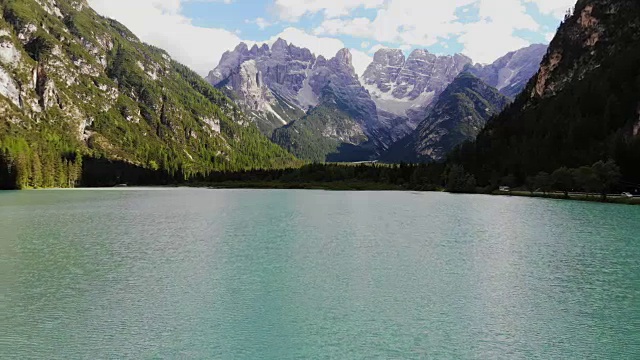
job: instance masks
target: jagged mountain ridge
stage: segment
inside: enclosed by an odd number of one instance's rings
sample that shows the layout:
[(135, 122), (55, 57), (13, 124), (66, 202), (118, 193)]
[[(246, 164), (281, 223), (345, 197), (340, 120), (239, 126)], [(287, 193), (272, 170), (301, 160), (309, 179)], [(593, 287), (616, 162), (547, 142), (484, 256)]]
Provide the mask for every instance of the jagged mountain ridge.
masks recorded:
[(526, 86), (531, 77), (536, 74), (540, 67), (540, 64), (547, 51), (548, 45), (535, 44), (530, 46), (510, 53), (500, 58), (490, 65), (483, 65), (477, 64), (466, 69), (471, 73), (479, 78), (489, 85), (497, 89), (504, 95), (511, 98), (515, 98)]
[(450, 162), (461, 164), (484, 185), (495, 177), (513, 175), (520, 181), (541, 171), (551, 172), (563, 166), (573, 168), (592, 164), (601, 160), (613, 159), (618, 163), (627, 182), (640, 183), (640, 103), (640, 3), (634, 0), (578, 0), (573, 13), (565, 19), (551, 43), (539, 70), (513, 104), (487, 125), (475, 142), (466, 144), (452, 154)]
[[(425, 50), (414, 50), (407, 59), (400, 49), (382, 49), (376, 52), (375, 57), (360, 80), (351, 66), (351, 55), (347, 49), (343, 49), (333, 58), (328, 60), (321, 56), (316, 57), (308, 50), (279, 39), (270, 47), (266, 44), (249, 47), (243, 43), (224, 54), (219, 64), (207, 77), (208, 82), (224, 91), (244, 108), (267, 136), (280, 127), (295, 129), (288, 125), (305, 117), (311, 109), (322, 105), (325, 87), (329, 86), (332, 94), (330, 101), (338, 103), (341, 111), (351, 116), (368, 139), (367, 149), (376, 149), (369, 154), (374, 158), (388, 149), (390, 145), (409, 134), (424, 120), (432, 104), (447, 87), (464, 69), (475, 68), (482, 72), (489, 81), (493, 71), (512, 92), (524, 86), (521, 79), (533, 75), (537, 69), (530, 66), (544, 46), (532, 46), (536, 55), (526, 49), (509, 54), (490, 66), (473, 65), (472, 60), (460, 54), (449, 56), (436, 56)], [(281, 134), (277, 137), (281, 143), (288, 137)], [(334, 134), (331, 128), (321, 134)], [(353, 131), (350, 125), (346, 132)], [(331, 142), (341, 139), (333, 137)], [(508, 71), (509, 78), (503, 76)], [(528, 57), (529, 62), (521, 60)]]
[[(331, 59), (314, 55), (307, 49), (300, 48), (279, 38), (271, 47), (254, 45), (250, 50), (245, 43), (238, 45), (235, 49), (224, 54), (219, 64), (207, 77), (208, 82), (228, 93), (249, 113), (266, 135), (272, 134), (274, 130), (304, 119), (315, 119), (307, 115), (315, 108), (326, 105), (331, 108), (337, 106), (340, 112), (350, 118), (349, 127), (345, 132), (355, 131), (365, 135), (360, 139), (368, 139), (367, 147), (374, 149), (383, 149), (391, 143), (387, 130), (381, 127), (378, 121), (376, 106), (360, 83), (352, 64), (352, 56), (348, 49), (342, 49)], [(320, 133), (330, 141), (341, 141), (341, 137), (337, 135), (342, 130), (334, 131), (326, 129)], [(366, 156), (376, 156), (376, 150)]]
[(309, 107), (317, 105), (318, 99), (313, 93), (308, 83), (303, 81), (308, 77), (307, 73), (311, 72), (317, 58), (308, 50), (300, 48), (293, 45), (289, 46), (284, 40), (278, 39), (271, 48), (265, 44), (259, 48), (256, 44), (250, 50), (245, 43), (239, 44), (235, 49), (224, 53), (218, 66), (210, 72), (206, 79), (212, 85), (223, 90), (242, 106), (268, 137), (273, 129), (285, 125), (302, 116)]
[(464, 68), (472, 63), (471, 59), (463, 55), (458, 54), (453, 56), (439, 56), (432, 54), (425, 50), (415, 50), (406, 59), (402, 50), (396, 49), (380, 49), (374, 55), (373, 61), (363, 74), (362, 81), (376, 103), (379, 117), (389, 128), (393, 129), (392, 136), (396, 141), (414, 130), (418, 123), (424, 120), (428, 108)]
[(507, 97), (514, 97), (524, 88), (528, 80), (535, 74), (546, 51), (546, 45), (531, 45), (531, 46), (512, 52), (500, 58), (490, 65), (473, 64), (472, 59), (460, 54), (449, 56), (438, 56), (423, 50), (415, 50), (406, 59), (402, 49), (380, 49), (375, 53), (373, 61), (364, 73), (362, 80), (366, 89), (370, 92), (377, 106), (380, 121), (390, 123), (389, 128), (393, 129), (392, 135), (396, 140), (413, 131), (426, 116), (430, 107), (453, 80), (464, 70), (471, 72), (489, 85), (496, 88)]
[(78, 156), (106, 158), (150, 169), (158, 169), (173, 173), (202, 174), (215, 170), (286, 166), (295, 162), (294, 158), (273, 144), (255, 129), (236, 105), (190, 70), (172, 60), (166, 52), (145, 44), (118, 22), (101, 17), (90, 8), (85, 0), (9, 0), (0, 3), (0, 151), (0, 160), (11, 173), (1, 172), (5, 185), (18, 180), (17, 186), (63, 186), (38, 177), (42, 166), (65, 166), (76, 161)]
[(420, 123), (414, 132), (395, 144), (383, 155), (382, 160), (390, 162), (430, 162), (443, 160), (452, 149), (463, 142), (474, 139), (491, 117), (496, 115), (506, 107), (510, 100), (495, 89), (470, 73), (463, 72), (443, 91), (424, 121)]

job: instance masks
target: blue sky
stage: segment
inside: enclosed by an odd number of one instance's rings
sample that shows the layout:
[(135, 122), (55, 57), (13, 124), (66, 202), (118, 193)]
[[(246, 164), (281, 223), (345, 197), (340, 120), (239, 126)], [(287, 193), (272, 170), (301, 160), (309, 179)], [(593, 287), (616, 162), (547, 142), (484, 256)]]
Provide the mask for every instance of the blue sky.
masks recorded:
[[(274, 37), (292, 25), (311, 33), (322, 24), (323, 18), (321, 13), (303, 17), (299, 22), (280, 21), (274, 11), (273, 1), (265, 0), (238, 0), (228, 4), (221, 2), (188, 2), (183, 5), (183, 14), (191, 19), (194, 25), (204, 27), (220, 27), (236, 33), (245, 39), (262, 39)], [(558, 25), (558, 20), (555, 16), (542, 13), (534, 3), (526, 3), (527, 12), (541, 25), (541, 31), (516, 30), (517, 34), (532, 43), (548, 43), (547, 34), (554, 32)], [(434, 52), (450, 53), (463, 51), (462, 46), (453, 37), (431, 47), (422, 47)], [(461, 8), (457, 13), (460, 17), (460, 21), (467, 23), (480, 20), (477, 7), (470, 5)], [(334, 36), (351, 48), (360, 48), (367, 39), (341, 34)], [(359, 8), (353, 11), (352, 17), (365, 17), (373, 21), (376, 16), (376, 10)], [(395, 42), (385, 42), (385, 46), (400, 48), (403, 44)], [(266, 27), (255, 24), (258, 18), (264, 19), (268, 23)], [(469, 11), (462, 12), (463, 8)], [(447, 44), (446, 49), (442, 44)]]
[(233, 48), (240, 42), (271, 42), (280, 37), (299, 46), (307, 47), (317, 54), (331, 56), (342, 47), (350, 48), (354, 57), (354, 65), (360, 74), (370, 61), (374, 51), (382, 47), (402, 48), (407, 53), (416, 48), (423, 48), (438, 54), (463, 53), (478, 62), (488, 63), (510, 51), (535, 43), (547, 43), (552, 37), (563, 15), (575, 0), (89, 0), (90, 5), (100, 13), (121, 21), (143, 40), (166, 49), (174, 57), (204, 75), (216, 65), (223, 52)]

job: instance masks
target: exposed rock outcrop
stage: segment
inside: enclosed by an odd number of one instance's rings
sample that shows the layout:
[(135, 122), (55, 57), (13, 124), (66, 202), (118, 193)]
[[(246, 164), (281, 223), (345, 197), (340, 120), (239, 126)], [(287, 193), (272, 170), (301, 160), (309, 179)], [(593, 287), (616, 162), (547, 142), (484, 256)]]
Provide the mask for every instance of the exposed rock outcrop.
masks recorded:
[(526, 86), (529, 80), (537, 73), (540, 68), (540, 64), (547, 51), (547, 45), (537, 44), (509, 53), (489, 65), (476, 65), (469, 68), (469, 71), (489, 85), (496, 88), (504, 95), (511, 98), (515, 98)]
[(20, 92), (17, 85), (15, 81), (9, 73), (0, 65), (0, 95), (1, 95), (9, 99), (15, 106), (21, 107), (20, 98)]
[(441, 161), (456, 146), (465, 141), (474, 139), (491, 117), (497, 114), (507, 106), (509, 99), (476, 77), (468, 73), (461, 73), (441, 94), (425, 120), (421, 122), (413, 133), (395, 144), (382, 158), (387, 161), (424, 162)]
[(389, 131), (393, 139), (397, 140), (412, 131), (425, 117), (427, 109), (444, 90), (466, 66), (472, 63), (471, 59), (463, 55), (457, 54), (453, 56), (439, 56), (432, 54), (425, 50), (414, 50), (407, 59), (400, 49), (382, 49), (377, 51), (372, 62), (363, 75), (362, 82), (371, 95), (377, 106), (380, 120)]
[[(250, 50), (246, 44), (240, 44), (233, 50), (224, 54), (218, 66), (207, 76), (207, 80), (213, 85), (226, 91), (253, 116), (254, 120), (267, 135), (275, 129), (291, 123), (304, 117), (306, 113), (326, 102), (330, 102), (359, 125), (361, 131), (374, 136), (380, 147), (388, 145), (391, 141), (379, 124), (376, 106), (360, 83), (352, 64), (352, 55), (348, 49), (342, 49), (332, 58), (317, 57), (308, 50), (288, 43), (282, 39), (278, 39), (271, 47), (254, 45)], [(322, 129), (321, 134), (339, 139), (341, 129)]]

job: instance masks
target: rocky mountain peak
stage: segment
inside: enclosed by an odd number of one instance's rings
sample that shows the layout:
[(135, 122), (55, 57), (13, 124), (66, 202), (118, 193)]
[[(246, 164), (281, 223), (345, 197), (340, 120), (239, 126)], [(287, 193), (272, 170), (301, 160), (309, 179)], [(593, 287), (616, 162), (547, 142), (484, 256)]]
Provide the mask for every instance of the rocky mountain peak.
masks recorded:
[(379, 50), (375, 52), (372, 64), (370, 66), (378, 65), (395, 66), (403, 66), (406, 59), (404, 53), (399, 49), (392, 49), (384, 48)]
[(352, 64), (352, 55), (349, 49), (344, 48), (339, 50), (334, 58), (329, 61), (338, 68), (340, 68), (347, 72), (351, 75), (357, 77), (355, 70)]
[(463, 55), (447, 56), (437, 56), (424, 49), (413, 50), (406, 59), (402, 49), (382, 49), (377, 51), (372, 62), (363, 75), (362, 82), (371, 95), (377, 106), (380, 119), (393, 129), (392, 133), (393, 139), (399, 139), (414, 130), (418, 123), (424, 119), (427, 109), (437, 97), (472, 60)]
[(270, 50), (267, 44), (262, 44), (264, 45), (260, 47), (256, 44), (254, 44), (249, 51), (252, 57), (255, 57), (264, 55), (270, 51)]
[[(376, 107), (369, 94), (362, 86), (353, 66), (353, 56), (349, 49), (341, 49), (330, 59), (320, 56), (316, 57), (309, 49), (298, 47), (280, 38), (269, 48), (254, 46), (250, 49), (242, 44), (236, 47), (234, 51), (225, 53), (219, 65), (212, 71), (207, 79), (214, 85), (226, 91), (236, 99), (237, 103), (254, 115), (254, 119), (267, 134), (276, 128), (290, 123), (316, 107), (331, 103), (346, 114), (369, 134), (379, 131)], [(390, 141), (386, 135), (382, 135), (385, 145)]]
[(234, 52), (245, 54), (249, 52), (249, 49), (247, 44), (243, 42), (242, 41), (239, 45), (238, 44), (234, 50)]
[(435, 57), (435, 55), (432, 55), (428, 50), (424, 49), (414, 49), (410, 54), (407, 59), (407, 61), (413, 60), (426, 58), (430, 56)]
[(498, 89), (506, 96), (513, 98), (519, 94), (524, 88), (533, 75), (539, 70), (541, 61), (547, 50), (547, 46), (542, 44), (534, 44), (522, 49), (511, 52), (500, 58), (493, 63), (488, 65), (482, 65), (478, 64), (469, 68), (470, 72), (481, 79), (488, 84)]
[(340, 62), (347, 65), (352, 65), (352, 55), (349, 49), (345, 48), (339, 50), (336, 55), (335, 58)]
[(509, 99), (501, 94), (496, 90), (468, 72), (461, 72), (442, 93), (434, 104), (426, 119), (419, 124), (415, 131), (404, 139), (394, 144), (388, 152), (383, 155), (383, 159), (393, 161), (428, 162), (442, 160), (454, 147), (467, 140), (473, 139), (481, 130), (489, 119), (507, 106)]
[(288, 50), (289, 45), (288, 45), (287, 41), (281, 38), (278, 38), (274, 43), (271, 48), (272, 51), (275, 52), (285, 51)]

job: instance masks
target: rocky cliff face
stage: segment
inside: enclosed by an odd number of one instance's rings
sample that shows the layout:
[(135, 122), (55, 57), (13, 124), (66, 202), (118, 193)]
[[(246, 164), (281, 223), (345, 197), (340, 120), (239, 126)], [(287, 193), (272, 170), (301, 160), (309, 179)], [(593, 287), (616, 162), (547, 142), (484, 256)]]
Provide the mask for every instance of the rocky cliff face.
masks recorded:
[[(530, 77), (536, 72), (546, 46), (532, 46), (509, 54), (488, 66), (473, 65), (472, 60), (463, 55), (437, 56), (425, 50), (415, 50), (407, 57), (399, 49), (382, 49), (376, 52), (375, 57), (360, 80), (356, 74), (351, 63), (351, 54), (344, 48), (333, 58), (315, 57), (309, 50), (300, 48), (279, 38), (272, 46), (254, 46), (250, 49), (244, 43), (224, 54), (218, 66), (208, 75), (207, 80), (216, 87), (223, 89), (249, 113), (266, 135), (272, 134), (274, 130), (299, 120), (308, 112), (328, 101), (334, 103), (341, 113), (349, 115), (377, 150), (369, 154), (374, 157), (385, 151), (392, 144), (414, 131), (425, 118), (432, 106), (442, 93), (464, 69), (468, 69), (484, 79), (492, 86), (501, 88), (506, 95), (512, 96), (519, 92)], [(279, 136), (280, 142), (289, 137)]]
[(368, 93), (360, 83), (353, 67), (351, 54), (346, 48), (339, 51), (335, 57), (329, 60), (319, 57), (310, 75), (309, 82), (314, 94), (318, 94), (321, 103), (335, 103), (339, 109), (348, 114), (370, 135), (375, 135), (376, 140), (382, 146), (389, 144), (389, 140), (386, 136), (378, 121), (376, 105), (371, 99)]
[[(640, 6), (637, 2), (626, 0), (617, 1), (607, 0), (579, 0), (572, 16), (567, 18), (551, 44), (548, 53), (544, 58), (534, 84), (528, 89), (532, 98), (551, 97), (563, 90), (565, 86), (573, 81), (582, 79), (589, 73), (601, 67), (602, 63), (608, 58), (627, 49), (623, 48), (639, 37), (638, 25), (639, 20), (637, 11)], [(623, 26), (623, 21), (629, 22)]]
[(319, 132), (323, 137), (343, 142), (343, 133), (366, 134), (362, 136), (352, 136), (347, 138), (372, 139), (377, 147), (383, 148), (392, 142), (385, 129), (380, 126), (376, 106), (360, 83), (352, 64), (352, 56), (348, 49), (341, 50), (331, 59), (313, 55), (310, 51), (278, 39), (271, 47), (264, 45), (259, 47), (255, 44), (250, 50), (245, 44), (241, 44), (233, 51), (225, 53), (219, 65), (208, 75), (207, 80), (213, 85), (226, 91), (249, 113), (265, 134), (270, 134), (276, 129), (292, 123), (305, 117), (307, 113), (316, 108), (325, 105), (345, 116), (349, 117), (348, 129), (339, 129), (334, 126), (347, 125), (346, 121), (321, 123), (335, 128), (325, 128)]
[(233, 50), (224, 54), (218, 66), (210, 72), (206, 79), (209, 83), (223, 90), (233, 98), (250, 116), (264, 133), (269, 136), (274, 129), (287, 124), (302, 116), (309, 107), (316, 105), (319, 100), (311, 90), (306, 80), (316, 60), (309, 50), (290, 45), (280, 38), (271, 48), (265, 44), (261, 46), (254, 45), (250, 50), (246, 44), (242, 43)]
[(510, 53), (500, 58), (490, 65), (476, 65), (468, 68), (469, 72), (473, 74), (482, 80), (487, 84), (497, 89), (504, 95), (512, 99), (519, 95), (526, 86), (528, 82), (538, 71), (542, 60), (547, 50), (547, 45), (535, 44), (530, 46)]
[(380, 120), (390, 132), (393, 139), (398, 140), (413, 130), (424, 119), (427, 109), (464, 68), (472, 63), (471, 59), (459, 54), (452, 56), (437, 56), (425, 50), (414, 50), (407, 59), (400, 49), (381, 49), (374, 54), (374, 59), (363, 75), (362, 82), (371, 95), (377, 106)]
[(425, 162), (440, 161), (456, 146), (467, 140), (473, 140), (491, 117), (496, 115), (508, 105), (509, 99), (501, 94), (495, 89), (469, 73), (462, 73), (442, 92), (426, 119), (419, 124), (415, 131), (404, 139), (393, 145), (383, 157), (385, 161)]

